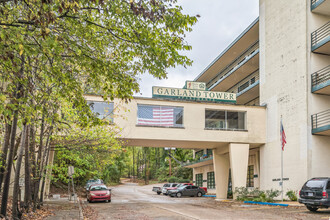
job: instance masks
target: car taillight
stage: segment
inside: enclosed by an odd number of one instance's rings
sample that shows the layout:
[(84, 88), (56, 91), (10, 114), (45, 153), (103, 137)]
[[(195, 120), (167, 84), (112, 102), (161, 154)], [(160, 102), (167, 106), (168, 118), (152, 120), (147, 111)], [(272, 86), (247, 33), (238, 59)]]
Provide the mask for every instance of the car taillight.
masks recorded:
[(299, 196), (301, 196), (301, 189), (299, 192)]
[(328, 196), (327, 192), (323, 191), (322, 194), (323, 198), (328, 198)]

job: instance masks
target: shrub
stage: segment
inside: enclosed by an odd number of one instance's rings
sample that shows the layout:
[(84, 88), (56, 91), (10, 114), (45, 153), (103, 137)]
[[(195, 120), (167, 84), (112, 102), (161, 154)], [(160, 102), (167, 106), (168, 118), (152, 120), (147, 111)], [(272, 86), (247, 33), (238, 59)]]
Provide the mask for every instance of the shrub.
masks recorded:
[(190, 180), (188, 179), (183, 179), (179, 178), (178, 183), (190, 183)]
[(293, 190), (289, 190), (286, 194), (287, 197), (288, 195), (288, 198), (292, 201), (297, 201), (297, 193), (294, 191)]
[(260, 190), (257, 188), (250, 190), (248, 188), (244, 187), (240, 187), (235, 189), (236, 200), (242, 201), (246, 201), (265, 202), (273, 202), (275, 197), (276, 197), (279, 195), (280, 191), (278, 190), (272, 190), (274, 189), (264, 191)]
[(174, 183), (178, 182), (178, 178), (174, 176), (169, 177), (167, 180), (169, 183)]

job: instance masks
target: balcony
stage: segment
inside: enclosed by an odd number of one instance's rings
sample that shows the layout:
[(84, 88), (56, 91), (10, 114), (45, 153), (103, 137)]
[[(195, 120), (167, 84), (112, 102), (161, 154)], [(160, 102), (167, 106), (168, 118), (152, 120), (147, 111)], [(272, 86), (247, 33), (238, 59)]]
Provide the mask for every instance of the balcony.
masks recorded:
[(221, 91), (225, 91), (229, 89), (234, 84), (236, 84), (246, 77), (259, 68), (259, 41), (256, 41), (246, 50), (240, 55), (230, 64), (219, 72), (216, 77), (215, 77), (206, 84), (209, 90)]
[(204, 158), (200, 158), (196, 160), (189, 162), (183, 164), (184, 167), (192, 168), (199, 167), (207, 165), (213, 164), (213, 156), (211, 155), (209, 156)]
[(312, 74), (312, 85), (311, 90), (312, 88), (312, 93), (328, 95), (330, 95), (330, 65)]
[(250, 102), (250, 101), (255, 99), (259, 97), (259, 70), (258, 70), (253, 73), (238, 83), (228, 90), (226, 91), (229, 92), (236, 93), (237, 95), (237, 104), (245, 104)]
[(315, 31), (311, 34), (311, 48), (312, 52), (321, 54), (330, 55), (330, 21)]
[(319, 135), (323, 135), (330, 136), (330, 109), (327, 110), (316, 114), (315, 114), (311, 116), (312, 124), (312, 134)]
[(330, 15), (330, 0), (311, 0), (311, 10), (314, 14), (315, 13), (326, 15)]

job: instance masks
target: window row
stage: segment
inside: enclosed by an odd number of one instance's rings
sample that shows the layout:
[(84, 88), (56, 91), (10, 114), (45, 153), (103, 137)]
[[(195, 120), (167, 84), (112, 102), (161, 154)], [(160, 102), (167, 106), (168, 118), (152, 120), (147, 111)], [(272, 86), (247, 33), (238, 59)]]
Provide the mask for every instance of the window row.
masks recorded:
[[(138, 104), (137, 115), (137, 125), (146, 126), (171, 127), (184, 127), (183, 118), (183, 107), (168, 106), (150, 105), (144, 105)], [(223, 110), (215, 110), (205, 109), (205, 129), (228, 130), (245, 130), (246, 128), (245, 122), (246, 112), (239, 112)], [(101, 102), (97, 102), (87, 101), (92, 111), (101, 119), (107, 119), (113, 122), (113, 117), (114, 103)]]

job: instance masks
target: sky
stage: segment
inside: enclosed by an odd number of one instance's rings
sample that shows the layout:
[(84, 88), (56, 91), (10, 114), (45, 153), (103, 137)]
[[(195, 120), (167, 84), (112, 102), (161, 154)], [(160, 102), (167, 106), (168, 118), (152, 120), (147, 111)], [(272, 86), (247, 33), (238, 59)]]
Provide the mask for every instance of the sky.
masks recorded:
[(186, 68), (180, 66), (172, 69), (168, 69), (168, 79), (159, 80), (148, 74), (140, 75), (140, 93), (133, 96), (152, 97), (152, 86), (158, 86), (178, 88), (182, 88), (184, 85), (186, 80), (193, 80), (199, 74), (246, 28), (259, 16), (259, 0), (234, 0), (230, 1), (226, 0), (178, 0), (178, 4), (182, 6), (185, 14), (201, 16), (196, 24), (192, 27), (193, 31), (188, 33), (185, 40), (192, 46), (192, 50), (183, 53), (193, 61), (193, 65)]

